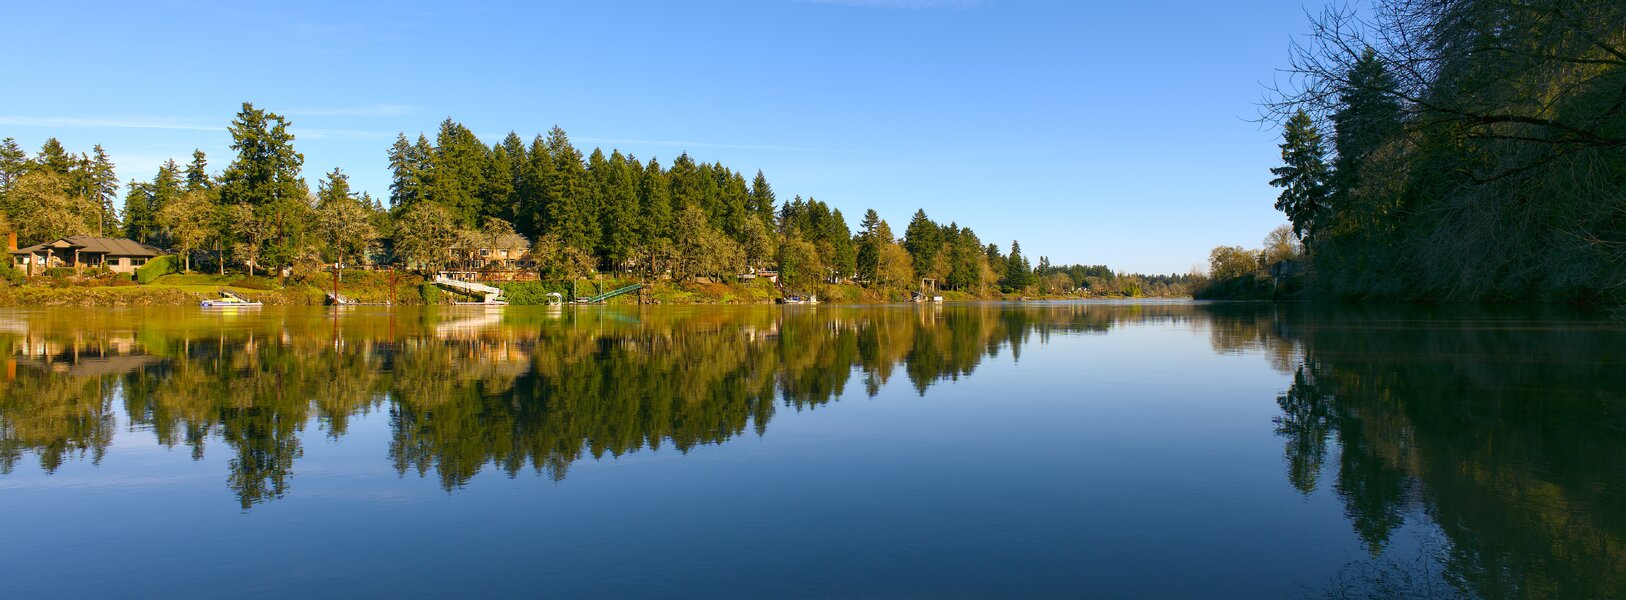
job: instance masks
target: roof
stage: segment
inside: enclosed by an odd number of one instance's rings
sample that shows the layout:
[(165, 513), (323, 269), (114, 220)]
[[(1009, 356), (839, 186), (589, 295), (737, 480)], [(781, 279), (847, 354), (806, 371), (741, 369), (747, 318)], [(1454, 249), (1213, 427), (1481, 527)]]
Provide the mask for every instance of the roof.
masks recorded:
[(160, 249), (125, 238), (105, 238), (89, 236), (70, 236), (12, 251), (11, 254), (30, 254), (42, 252), (48, 249), (59, 250), (78, 250), (82, 252), (99, 253), (115, 256), (155, 257), (164, 254)]

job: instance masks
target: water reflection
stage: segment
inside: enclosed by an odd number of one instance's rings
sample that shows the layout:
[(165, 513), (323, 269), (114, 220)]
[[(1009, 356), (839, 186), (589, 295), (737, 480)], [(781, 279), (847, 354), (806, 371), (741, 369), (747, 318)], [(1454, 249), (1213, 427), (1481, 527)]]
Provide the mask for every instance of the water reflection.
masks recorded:
[[(1328, 484), (1342, 502), (1352, 529), (1376, 559), (1353, 570), (1365, 576), (1340, 579), (1337, 595), (1376, 597), (1446, 591), (1449, 596), (1496, 598), (1529, 597), (1600, 598), (1626, 595), (1626, 412), (1626, 329), (1616, 322), (1561, 309), (1356, 309), (1322, 310), (1213, 306), (1217, 346), (1259, 344), (1270, 357), (1298, 356), (1286, 362), (1292, 383), (1277, 399), (1288, 483), (1306, 495)], [(1409, 514), (1425, 518), (1442, 540), (1429, 548), (1427, 561), (1382, 556)]]
[(816, 408), (845, 394), (855, 374), (869, 396), (901, 372), (920, 395), (937, 381), (969, 375), (981, 361), (1058, 331), (1103, 331), (1121, 318), (1189, 317), (1190, 306), (1137, 306), (1105, 311), (1074, 304), (1012, 310), (990, 307), (933, 307), (700, 310), (445, 309), (420, 312), (303, 312), (181, 316), (147, 311), (53, 312), (14, 315), (0, 339), (8, 367), (0, 402), (0, 473), (10, 473), (25, 453), (36, 455), (43, 470), (53, 472), (71, 455), (99, 462), (112, 443), (116, 405), (133, 428), (149, 432), (165, 447), (187, 446), (195, 460), (214, 442), (231, 452), (229, 484), (244, 508), (287, 494), (305, 428), (314, 422), (331, 437), (342, 438), (352, 415), (387, 410), (393, 435), (387, 455), (400, 473), (434, 474), (448, 490), (463, 485), (483, 469), (496, 467), (513, 476), (527, 469), (560, 480), (574, 461), (670, 445), (681, 451), (768, 428), (776, 410)]
[[(388, 448), (380, 450), (397, 472), (429, 478), (452, 491), (487, 470), (564, 479), (577, 461), (665, 447), (681, 451), (769, 430), (778, 411), (813, 411), (842, 397), (873, 396), (895, 379), (924, 397), (934, 384), (969, 376), (991, 359), (1019, 360), (1057, 335), (1098, 334), (1129, 326), (1180, 328), (1205, 336), (1214, 353), (1259, 356), (1283, 375), (1273, 424), (1282, 448), (1283, 492), (1337, 498), (1350, 531), (1372, 558), (1334, 577), (1332, 593), (1345, 596), (1618, 597), (1626, 594), (1626, 373), (1626, 330), (1616, 322), (1566, 311), (1443, 309), (1310, 309), (1281, 306), (1169, 304), (1037, 304), (1020, 306), (587, 309), (463, 308), (421, 311), (299, 311), (217, 316), (143, 310), (10, 313), (0, 318), (4, 379), (0, 384), (0, 474), (13, 473), (30, 457), (49, 473), (73, 458), (97, 464), (113, 451), (114, 434), (147, 436), (166, 447), (227, 455), (227, 485), (243, 508), (289, 494), (311, 430), (343, 440), (350, 420), (376, 411), (389, 418)], [(1396, 534), (1409, 528), (1434, 531), (1439, 543), (1399, 552)], [(1051, 381), (1060, 390), (1079, 383)]]

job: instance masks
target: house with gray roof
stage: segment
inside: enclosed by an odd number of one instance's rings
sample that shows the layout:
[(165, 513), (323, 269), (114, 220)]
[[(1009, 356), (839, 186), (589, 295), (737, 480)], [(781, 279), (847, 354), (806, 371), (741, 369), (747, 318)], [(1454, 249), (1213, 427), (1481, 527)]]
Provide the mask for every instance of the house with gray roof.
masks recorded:
[(125, 238), (107, 238), (88, 236), (69, 236), (27, 247), (10, 250), (15, 266), (31, 275), (43, 273), (44, 269), (60, 267), (93, 269), (103, 267), (118, 273), (132, 273), (150, 259), (166, 254), (160, 249)]

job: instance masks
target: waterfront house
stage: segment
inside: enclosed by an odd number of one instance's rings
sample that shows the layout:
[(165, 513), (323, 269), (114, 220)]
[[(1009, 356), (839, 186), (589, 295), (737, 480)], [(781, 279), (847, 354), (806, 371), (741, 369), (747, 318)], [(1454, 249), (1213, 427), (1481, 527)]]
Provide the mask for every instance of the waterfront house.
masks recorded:
[(12, 243), (10, 251), (15, 267), (32, 275), (40, 274), (49, 268), (105, 268), (118, 273), (131, 273), (151, 259), (165, 254), (161, 249), (125, 238), (105, 238), (89, 236), (69, 236), (19, 249)]

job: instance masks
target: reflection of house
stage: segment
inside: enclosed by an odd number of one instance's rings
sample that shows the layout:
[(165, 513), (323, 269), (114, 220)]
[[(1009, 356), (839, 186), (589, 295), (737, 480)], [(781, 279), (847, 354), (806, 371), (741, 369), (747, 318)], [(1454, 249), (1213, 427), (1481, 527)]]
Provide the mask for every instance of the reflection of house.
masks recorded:
[(32, 275), (52, 267), (93, 268), (105, 267), (112, 271), (120, 273), (131, 273), (150, 259), (164, 254), (160, 249), (124, 238), (104, 238), (88, 236), (70, 236), (20, 249), (10, 249), (16, 267), (25, 270)]

